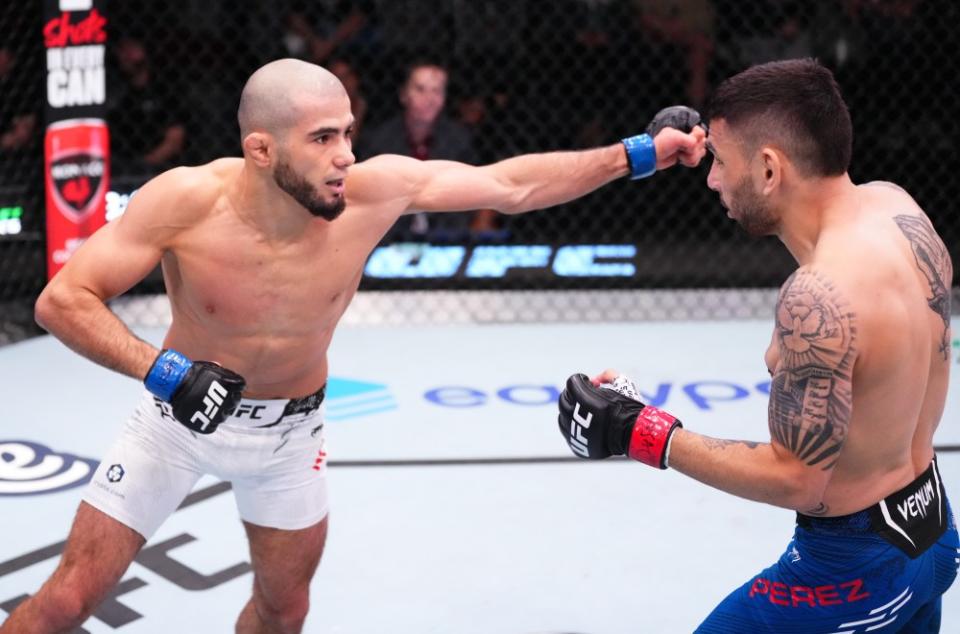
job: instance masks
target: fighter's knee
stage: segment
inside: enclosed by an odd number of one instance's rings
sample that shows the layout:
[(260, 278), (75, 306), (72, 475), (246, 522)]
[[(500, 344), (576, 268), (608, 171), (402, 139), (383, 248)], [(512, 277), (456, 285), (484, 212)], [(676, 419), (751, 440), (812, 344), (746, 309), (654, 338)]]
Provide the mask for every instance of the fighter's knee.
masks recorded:
[(91, 615), (97, 607), (110, 588), (108, 583), (98, 583), (96, 579), (92, 577), (89, 571), (80, 566), (72, 565), (62, 561), (60, 566), (41, 593), (49, 595), (44, 603), (49, 605), (66, 620), (81, 622)]
[(81, 624), (93, 613), (97, 606), (99, 597), (95, 596), (80, 584), (57, 584), (48, 588), (44, 599), (38, 606), (39, 610), (44, 613), (47, 621), (57, 623), (65, 629), (73, 628)]
[(308, 591), (285, 593), (282, 597), (272, 600), (268, 600), (262, 595), (255, 597), (257, 611), (262, 619), (270, 623), (279, 631), (294, 634), (300, 632), (309, 610), (309, 595)]

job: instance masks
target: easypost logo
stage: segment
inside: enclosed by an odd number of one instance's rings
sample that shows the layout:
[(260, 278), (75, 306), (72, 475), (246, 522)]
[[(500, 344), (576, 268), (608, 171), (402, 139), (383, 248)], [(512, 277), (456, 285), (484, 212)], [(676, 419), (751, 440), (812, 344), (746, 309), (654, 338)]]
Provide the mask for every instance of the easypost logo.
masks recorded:
[[(663, 382), (649, 385), (647, 390), (640, 390), (639, 398), (646, 404), (657, 407), (676, 405), (677, 401), (687, 400), (699, 410), (708, 411), (716, 409), (718, 403), (736, 401), (753, 397), (769, 398), (771, 381), (767, 379), (754, 383), (740, 383), (724, 380), (700, 380), (683, 383)], [(509, 385), (492, 389), (461, 385), (450, 385), (433, 388), (426, 391), (423, 396), (426, 401), (438, 406), (454, 408), (475, 408), (497, 403), (527, 407), (556, 406), (562, 387), (550, 384), (526, 383)]]
[(384, 384), (341, 378), (331, 377), (328, 381), (326, 394), (328, 399), (326, 409), (326, 419), (330, 421), (337, 421), (380, 413), (392, 410), (397, 408), (396, 400)]
[(11, 496), (34, 495), (56, 492), (86, 484), (91, 478), (98, 464), (97, 461), (65, 453), (58, 453), (43, 445), (23, 440), (0, 440), (0, 496)]

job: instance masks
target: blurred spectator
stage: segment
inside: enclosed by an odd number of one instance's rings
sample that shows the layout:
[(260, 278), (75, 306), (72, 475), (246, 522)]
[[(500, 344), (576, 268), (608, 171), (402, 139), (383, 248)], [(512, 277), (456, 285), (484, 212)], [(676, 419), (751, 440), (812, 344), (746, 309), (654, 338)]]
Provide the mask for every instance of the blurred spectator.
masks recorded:
[(452, 0), (455, 40), (453, 46), (457, 68), (469, 69), (474, 75), (474, 85), (487, 80), (509, 66), (512, 72), (520, 71), (514, 63), (524, 47), (524, 31), (527, 21), (528, 3), (511, 0)]
[[(522, 134), (521, 126), (517, 119), (517, 110), (509, 91), (502, 87), (495, 89), (473, 88), (458, 98), (456, 104), (457, 118), (471, 133), (478, 163), (487, 164), (523, 153), (522, 145), (516, 141)], [(474, 211), (469, 226), (471, 239), (482, 242), (503, 241), (509, 238), (508, 217), (490, 209)]]
[(8, 46), (0, 45), (0, 95), (4, 96), (0, 104), (0, 184), (17, 184), (24, 176), (22, 167), (29, 165), (28, 160), (38, 161), (37, 157), (30, 155), (38, 153), (39, 124), (37, 110), (40, 105), (35, 85), (36, 74), (29, 74), (21, 68), (14, 51)]
[[(714, 53), (714, 8), (711, 0), (632, 0), (636, 11), (638, 27), (653, 55), (645, 62), (650, 63), (659, 56), (662, 65), (674, 73), (681, 69), (685, 72), (683, 90), (686, 104), (699, 108), (705, 102), (709, 87), (709, 75)], [(666, 80), (671, 78), (669, 72), (662, 75)]]
[(854, 14), (869, 14), (895, 20), (908, 19), (913, 17), (923, 0), (844, 0), (844, 4), (847, 10)]
[(114, 49), (116, 61), (120, 72), (120, 83), (108, 90), (109, 117), (114, 170), (119, 173), (150, 176), (170, 167), (180, 160), (186, 144), (186, 111), (180, 101), (182, 97), (171, 82), (158, 80), (152, 68), (143, 41), (131, 36), (120, 37)]
[[(951, 186), (957, 138), (956, 108), (932, 107), (942, 93), (944, 84), (942, 78), (955, 66), (956, 38), (941, 41), (933, 34), (944, 27), (954, 31), (959, 13), (956, 2), (938, 2), (931, 0), (846, 0), (845, 5), (869, 46), (865, 48), (860, 68), (865, 70), (848, 83), (852, 97), (849, 101), (855, 122), (864, 132), (856, 143), (861, 151), (872, 156), (899, 156), (918, 146), (930, 155), (944, 158), (926, 163), (922, 171), (907, 161), (892, 161), (885, 169), (886, 177), (905, 186), (922, 201), (926, 192)], [(941, 211), (931, 207), (928, 211), (934, 218)], [(878, 108), (879, 103), (892, 104), (888, 107)], [(878, 103), (878, 95), (883, 95), (883, 101)]]
[(288, 54), (324, 66), (335, 55), (355, 55), (362, 52), (371, 37), (371, 27), (375, 8), (372, 0), (292, 0), (286, 15), (286, 29), (282, 40)]
[(527, 22), (523, 60), (524, 73), (518, 76), (517, 63), (511, 65), (511, 88), (515, 90), (517, 108), (522, 115), (531, 114), (520, 133), (532, 143), (528, 149), (547, 150), (566, 148), (596, 147), (633, 132), (637, 119), (648, 118), (651, 105), (661, 105), (663, 100), (654, 94), (661, 84), (648, 82), (647, 78), (662, 72), (662, 68), (637, 55), (638, 39), (627, 27), (632, 15), (628, 0), (556, 0), (538, 6)]
[[(379, 125), (366, 131), (356, 150), (359, 160), (386, 153), (410, 156), (422, 160), (434, 159), (451, 160), (474, 164), (478, 161), (470, 133), (462, 124), (451, 119), (444, 112), (448, 79), (447, 69), (436, 62), (418, 61), (410, 65), (399, 94), (402, 111)], [(397, 237), (408, 239), (442, 241), (459, 241), (467, 236), (469, 220), (468, 214), (436, 214), (418, 213), (401, 219), (393, 229)]]
[(767, 18), (764, 30), (751, 36), (742, 38), (738, 43), (738, 60), (741, 68), (777, 60), (804, 58), (814, 56), (814, 41), (808, 23), (809, 16), (812, 12), (809, 7), (797, 0), (765, 0), (764, 13)]
[[(378, 31), (378, 40), (382, 53), (382, 62), (389, 65), (406, 63), (404, 61), (420, 57), (435, 58), (448, 56), (452, 49), (453, 37), (452, 9), (450, 0), (375, 0), (377, 14), (379, 18)], [(392, 73), (403, 68), (393, 68)]]
[(327, 69), (336, 76), (343, 84), (351, 103), (351, 110), (354, 118), (353, 135), (354, 146), (358, 144), (362, 127), (368, 110), (368, 103), (363, 91), (360, 77), (355, 65), (344, 57), (335, 57), (327, 65)]
[[(568, 90), (581, 102), (574, 104), (574, 109), (581, 112), (572, 146), (580, 148), (594, 147), (608, 143), (634, 125), (634, 116), (644, 107), (641, 102), (653, 96), (646, 94), (638, 100), (636, 86), (631, 82), (624, 82), (624, 75), (614, 70), (622, 66), (627, 67), (630, 79), (638, 64), (630, 61), (634, 45), (624, 25), (629, 23), (629, 4), (620, 0), (576, 0), (563, 11), (574, 18), (570, 46), (572, 57), (569, 68), (561, 70), (570, 76), (562, 81), (576, 81)], [(589, 77), (593, 85), (590, 91), (580, 89), (584, 77)], [(647, 87), (641, 92), (648, 93), (653, 92)]]

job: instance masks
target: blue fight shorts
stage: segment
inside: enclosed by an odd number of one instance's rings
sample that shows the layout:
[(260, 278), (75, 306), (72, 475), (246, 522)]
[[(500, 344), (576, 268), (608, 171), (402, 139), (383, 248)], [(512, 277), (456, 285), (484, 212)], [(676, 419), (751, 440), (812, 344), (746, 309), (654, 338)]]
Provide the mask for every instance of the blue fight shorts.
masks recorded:
[(793, 539), (777, 563), (763, 571), (725, 598), (695, 631), (704, 634), (736, 634), (770, 632), (786, 634), (858, 634), (896, 632), (939, 632), (942, 595), (956, 579), (960, 552), (957, 528), (934, 461), (915, 481), (866, 510), (840, 517), (820, 518), (799, 514)]

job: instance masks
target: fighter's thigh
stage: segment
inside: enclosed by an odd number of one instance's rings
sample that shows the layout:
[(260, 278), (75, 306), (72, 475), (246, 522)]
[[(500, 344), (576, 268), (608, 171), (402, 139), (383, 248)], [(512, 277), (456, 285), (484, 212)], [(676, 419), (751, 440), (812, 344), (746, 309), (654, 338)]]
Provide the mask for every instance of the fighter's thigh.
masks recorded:
[(265, 599), (275, 604), (283, 603), (287, 597), (306, 591), (320, 561), (326, 540), (328, 521), (326, 517), (317, 523), (304, 529), (288, 530), (259, 526), (245, 521), (244, 524), (249, 541), (252, 564), (258, 590)]
[(696, 630), (697, 634), (729, 634), (743, 632), (775, 632), (779, 634), (807, 634), (811, 632), (853, 631), (857, 626), (879, 629), (895, 622), (899, 625), (909, 621), (917, 610), (930, 600), (933, 581), (929, 562), (922, 558), (913, 560), (893, 546), (887, 544), (878, 537), (870, 542), (865, 539), (849, 541), (834, 537), (839, 547), (832, 549), (833, 558), (823, 557), (798, 544), (798, 550), (787, 552), (777, 564), (766, 569), (726, 597)]
[(327, 514), (329, 507), (323, 434), (312, 434), (313, 421), (305, 421), (284, 434), (273, 434), (259, 438), (242, 438), (239, 442), (254, 446), (256, 461), (247, 461), (246, 474), (231, 480), (240, 517), (250, 525), (294, 531), (317, 525)]
[(150, 538), (156, 530), (179, 505), (202, 475), (196, 454), (195, 441), (188, 430), (174, 422), (161, 418), (151, 400), (142, 403), (123, 427), (120, 434), (105, 454), (91, 481), (84, 492), (83, 499), (89, 504), (136, 531), (146, 539)]
[(144, 538), (137, 532), (85, 502), (81, 502), (72, 526), (59, 564), (51, 579), (53, 586), (66, 586), (83, 595), (90, 601), (99, 602), (120, 579), (145, 542)]

